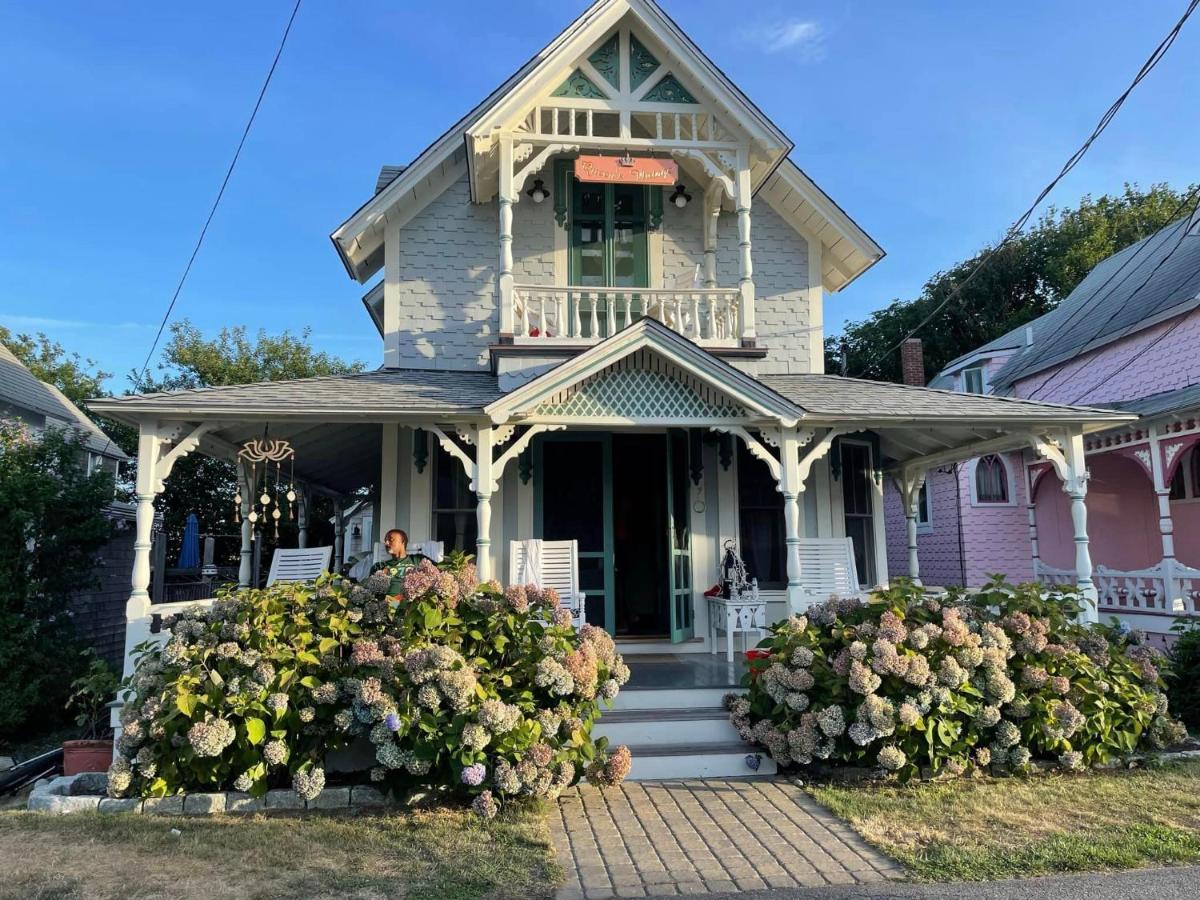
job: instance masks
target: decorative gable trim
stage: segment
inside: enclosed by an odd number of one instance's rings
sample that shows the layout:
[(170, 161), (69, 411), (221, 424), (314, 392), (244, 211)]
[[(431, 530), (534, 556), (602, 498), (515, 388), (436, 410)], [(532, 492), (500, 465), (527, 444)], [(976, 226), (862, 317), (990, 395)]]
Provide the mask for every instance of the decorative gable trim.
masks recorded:
[(607, 95), (578, 67), (553, 93), (553, 97), (562, 97), (588, 99), (607, 99)]
[[(542, 416), (580, 416), (585, 409), (592, 413), (586, 417), (598, 424), (667, 424), (672, 421), (698, 422), (697, 416), (706, 415), (709, 422), (768, 422), (792, 428), (804, 415), (804, 411), (787, 399), (653, 319), (643, 319), (579, 355), (541, 375), (485, 407), (485, 412), (495, 424), (505, 424), (515, 419), (546, 421)], [(606, 419), (602, 412), (603, 404), (618, 404), (620, 413)], [(658, 403), (647, 393), (654, 386), (667, 395)], [(653, 374), (631, 376), (632, 371)], [(680, 393), (680, 384), (688, 393)], [(639, 409), (643, 415), (633, 416)]]

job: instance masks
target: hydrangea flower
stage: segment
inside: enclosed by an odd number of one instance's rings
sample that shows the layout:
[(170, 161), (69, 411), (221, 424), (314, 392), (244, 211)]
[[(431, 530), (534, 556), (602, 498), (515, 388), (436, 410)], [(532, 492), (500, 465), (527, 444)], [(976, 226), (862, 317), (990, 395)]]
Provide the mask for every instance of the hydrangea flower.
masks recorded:
[(288, 706), (289, 697), (286, 693), (279, 692), (268, 695), (265, 704), (269, 710), (278, 715), (284, 713)]
[(188, 731), (187, 739), (198, 757), (217, 757), (234, 741), (236, 734), (234, 726), (226, 720), (218, 718), (194, 723)]
[(868, 695), (878, 689), (881, 684), (881, 678), (870, 669), (855, 659), (851, 664), (849, 679), (849, 687), (858, 694)]
[(263, 751), (263, 758), (270, 766), (281, 765), (286, 762), (289, 754), (288, 748), (285, 742), (281, 740), (276, 739), (266, 742)]
[(464, 768), (461, 773), (461, 780), (462, 784), (474, 787), (482, 784), (487, 774), (487, 767), (482, 763), (477, 763)]
[(846, 724), (844, 713), (840, 706), (832, 705), (817, 712), (815, 718), (816, 723), (824, 734), (830, 737), (837, 737), (845, 732)]
[(386, 572), (381, 570), (371, 574), (365, 580), (362, 586), (373, 595), (380, 596), (386, 594), (391, 584), (391, 577)]
[(877, 755), (877, 761), (880, 766), (886, 770), (891, 771), (896, 771), (903, 767), (907, 762), (907, 756), (900, 748), (893, 745), (886, 745), (880, 749)]
[(247, 773), (243, 773), (234, 780), (233, 786), (235, 790), (243, 793), (248, 792), (252, 789), (254, 783), (252, 778)]
[(293, 790), (302, 798), (307, 801), (312, 801), (323, 791), (325, 784), (325, 773), (322, 767), (315, 767), (308, 772), (297, 772), (293, 775), (292, 784)]
[(481, 705), (478, 712), (479, 724), (493, 733), (498, 734), (504, 734), (516, 728), (520, 723), (522, 717), (519, 708), (506, 704), (495, 698), (484, 701)]
[(499, 806), (494, 797), (491, 791), (485, 790), (475, 798), (472, 804), (472, 810), (481, 818), (485, 820), (494, 819), (499, 811)]

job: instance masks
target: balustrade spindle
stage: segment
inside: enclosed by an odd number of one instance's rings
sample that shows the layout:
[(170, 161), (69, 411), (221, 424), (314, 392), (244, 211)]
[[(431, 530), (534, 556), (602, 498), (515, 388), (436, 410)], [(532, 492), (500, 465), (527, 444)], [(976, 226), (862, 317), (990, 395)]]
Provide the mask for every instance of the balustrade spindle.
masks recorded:
[(568, 300), (565, 293), (559, 292), (556, 297), (555, 328), (560, 338), (567, 337), (566, 320), (567, 322), (566, 308)]
[(673, 307), (672, 311), (674, 326), (678, 333), (684, 334), (684, 327), (682, 319), (682, 300), (677, 293), (672, 296), (672, 303)]
[(614, 292), (610, 291), (606, 293), (606, 320), (605, 324), (606, 336), (611, 336), (615, 333), (616, 327), (616, 296)]
[(591, 137), (593, 136), (593, 110), (587, 110), (586, 136)]
[(673, 117), (674, 119), (674, 139), (677, 141), (681, 139), (681, 114), (675, 113)]
[(691, 320), (692, 330), (692, 336), (697, 340), (701, 338), (700, 317), (700, 296), (697, 294), (692, 294)]
[(540, 105), (535, 107), (534, 114), (534, 126), (532, 130), (534, 134), (538, 134), (542, 133), (543, 124), (542, 109)]
[(573, 297), (572, 310), (572, 332), (571, 337), (576, 338), (582, 338), (582, 333), (581, 312), (582, 294), (578, 293)]
[(708, 337), (715, 340), (718, 336), (716, 310), (717, 304), (716, 297), (710, 295), (708, 298)]
[(552, 127), (552, 133), (557, 136), (559, 133), (559, 110), (556, 106), (552, 111), (551, 123)]
[(624, 304), (624, 319), (623, 326), (627, 328), (632, 324), (632, 309), (635, 295), (627, 292), (623, 294)]
[(529, 310), (529, 298), (523, 294), (519, 295), (514, 294), (515, 302), (519, 303), (520, 307), (522, 326), (522, 335), (527, 337), (530, 333)]
[(663, 120), (662, 113), (656, 113), (656, 135), (658, 140), (662, 140), (663, 136)]
[(539, 337), (546, 338), (548, 334), (546, 315), (546, 295), (542, 292), (539, 296)]
[(595, 339), (599, 337), (598, 307), (599, 299), (599, 293), (595, 292), (591, 294), (590, 323), (590, 330), (589, 337)]
[(690, 123), (691, 127), (690, 134), (690, 139), (695, 142), (699, 137), (698, 126), (698, 117), (696, 113), (691, 113), (690, 118)]
[(576, 122), (577, 114), (575, 110), (569, 110), (569, 128), (568, 132), (569, 136), (576, 136)]

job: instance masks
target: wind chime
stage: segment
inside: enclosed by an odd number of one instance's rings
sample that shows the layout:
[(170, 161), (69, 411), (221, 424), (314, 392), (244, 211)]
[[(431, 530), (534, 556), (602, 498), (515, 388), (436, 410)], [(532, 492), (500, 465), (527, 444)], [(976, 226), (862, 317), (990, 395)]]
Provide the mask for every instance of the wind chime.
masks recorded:
[[(264, 438), (245, 442), (238, 452), (238, 458), (250, 464), (250, 477), (245, 486), (252, 498), (246, 518), (252, 525), (252, 540), (260, 525), (269, 518), (274, 523), (274, 535), (277, 542), (279, 537), (279, 523), (282, 517), (282, 508), (286, 499), (289, 521), (295, 520), (295, 504), (297, 496), (294, 486), (294, 461), (295, 453), (289, 441), (281, 439), (269, 439), (268, 428), (264, 428)], [(234, 498), (236, 522), (241, 523), (241, 510), (244, 499), (242, 495), (243, 484), (239, 481)], [(289, 462), (289, 476), (285, 492), (282, 476), (282, 464), (285, 460)], [(260, 464), (262, 468), (262, 483), (259, 487), (259, 468)], [(271, 473), (272, 462), (274, 466), (274, 479), (272, 484)]]

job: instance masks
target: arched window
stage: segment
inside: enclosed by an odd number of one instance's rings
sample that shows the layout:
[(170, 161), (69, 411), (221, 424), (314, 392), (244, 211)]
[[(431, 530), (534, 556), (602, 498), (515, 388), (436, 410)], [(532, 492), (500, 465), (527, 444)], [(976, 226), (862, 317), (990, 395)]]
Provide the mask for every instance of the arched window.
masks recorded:
[(1010, 500), (1007, 467), (998, 455), (993, 454), (980, 458), (977, 462), (974, 475), (975, 483), (975, 499), (978, 504), (1008, 504)]

